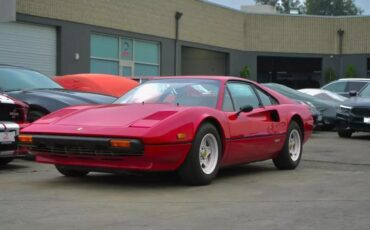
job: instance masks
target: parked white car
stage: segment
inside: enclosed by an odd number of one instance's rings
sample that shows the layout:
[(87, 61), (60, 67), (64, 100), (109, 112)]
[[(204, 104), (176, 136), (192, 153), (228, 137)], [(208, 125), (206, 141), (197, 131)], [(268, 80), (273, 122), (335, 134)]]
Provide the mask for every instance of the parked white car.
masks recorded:
[(299, 91), (318, 98), (331, 101), (341, 102), (347, 100), (348, 98), (324, 89), (311, 88), (307, 88), (305, 89), (301, 89), (297, 91)]

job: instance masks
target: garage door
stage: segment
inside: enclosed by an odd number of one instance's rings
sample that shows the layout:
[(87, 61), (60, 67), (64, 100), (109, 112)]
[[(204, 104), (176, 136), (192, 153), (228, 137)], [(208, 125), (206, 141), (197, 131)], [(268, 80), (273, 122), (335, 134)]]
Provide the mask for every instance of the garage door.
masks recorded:
[(189, 47), (182, 47), (181, 62), (181, 74), (186, 75), (227, 75), (226, 67), (227, 59), (227, 54), (222, 52), (218, 52), (209, 50)]
[(56, 72), (56, 29), (53, 27), (19, 23), (0, 23), (0, 64), (5, 64), (26, 67), (37, 70), (49, 76), (55, 76)]

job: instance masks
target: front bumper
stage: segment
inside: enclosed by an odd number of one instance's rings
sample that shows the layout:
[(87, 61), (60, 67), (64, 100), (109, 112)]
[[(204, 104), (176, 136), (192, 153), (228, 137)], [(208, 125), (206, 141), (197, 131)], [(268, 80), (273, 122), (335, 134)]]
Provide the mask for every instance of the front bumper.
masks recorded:
[(128, 170), (151, 171), (171, 171), (177, 169), (182, 164), (191, 148), (191, 143), (160, 144), (156, 145), (145, 145), (137, 140), (133, 140), (132, 144), (130, 149), (114, 149), (108, 145), (110, 138), (80, 137), (62, 136), (53, 136), (33, 135), (33, 140), (32, 144), (21, 144), (25, 147), (28, 147), (33, 154), (36, 155), (36, 162), (70, 166), (86, 169), (90, 171), (103, 171)]
[(21, 151), (17, 149), (16, 138), (19, 134), (19, 131), (22, 126), (16, 123), (7, 121), (0, 121), (0, 158), (14, 158), (23, 157), (26, 155), (26, 151)]
[(357, 116), (351, 113), (345, 114), (341, 113), (337, 113), (337, 118), (336, 116), (337, 122), (337, 126), (338, 130), (348, 130), (355, 131), (370, 132), (370, 123), (365, 123), (364, 120), (365, 117), (363, 116)]

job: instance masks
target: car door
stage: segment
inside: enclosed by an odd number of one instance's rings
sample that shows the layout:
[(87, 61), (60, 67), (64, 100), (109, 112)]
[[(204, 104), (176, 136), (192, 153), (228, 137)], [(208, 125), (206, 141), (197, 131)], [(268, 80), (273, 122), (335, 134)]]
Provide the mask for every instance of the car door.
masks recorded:
[[(281, 146), (282, 140), (277, 135), (277, 131), (276, 130), (280, 121), (278, 111), (276, 108), (277, 101), (272, 101), (272, 98), (260, 89), (258, 89), (252, 84), (237, 81), (227, 82), (226, 90), (224, 94), (223, 109), (229, 118), (229, 128), (230, 134), (228, 154), (226, 161), (227, 164), (232, 164), (262, 160), (270, 158)], [(246, 113), (240, 113), (238, 117), (235, 117), (236, 112), (239, 111), (239, 107), (249, 105), (253, 107), (253, 111)], [(263, 104), (262, 97), (266, 105)]]

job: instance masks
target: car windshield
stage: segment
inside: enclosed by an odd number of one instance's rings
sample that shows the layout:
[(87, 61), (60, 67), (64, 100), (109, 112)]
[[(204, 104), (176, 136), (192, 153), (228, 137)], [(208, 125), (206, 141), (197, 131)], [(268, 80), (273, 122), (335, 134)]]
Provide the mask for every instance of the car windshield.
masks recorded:
[(18, 68), (10, 68), (4, 67), (6, 68), (0, 68), (0, 90), (6, 92), (20, 90), (41, 89), (60, 88), (64, 88), (52, 80), (48, 77), (38, 72), (31, 70), (24, 69)]
[(318, 108), (319, 110), (324, 107), (330, 106), (330, 104), (333, 104), (333, 100), (332, 102), (317, 98), (285, 86), (283, 85), (272, 83), (266, 83), (265, 86), (282, 94), (283, 95), (292, 99), (311, 102), (314, 106)]
[(114, 102), (116, 104), (133, 104), (137, 103), (166, 104), (177, 104), (185, 106), (204, 106), (214, 108), (216, 107), (220, 86), (220, 81), (207, 79), (161, 79), (148, 81), (130, 91)]
[(360, 97), (365, 97), (370, 98), (370, 84), (367, 84), (362, 90), (359, 94)]

